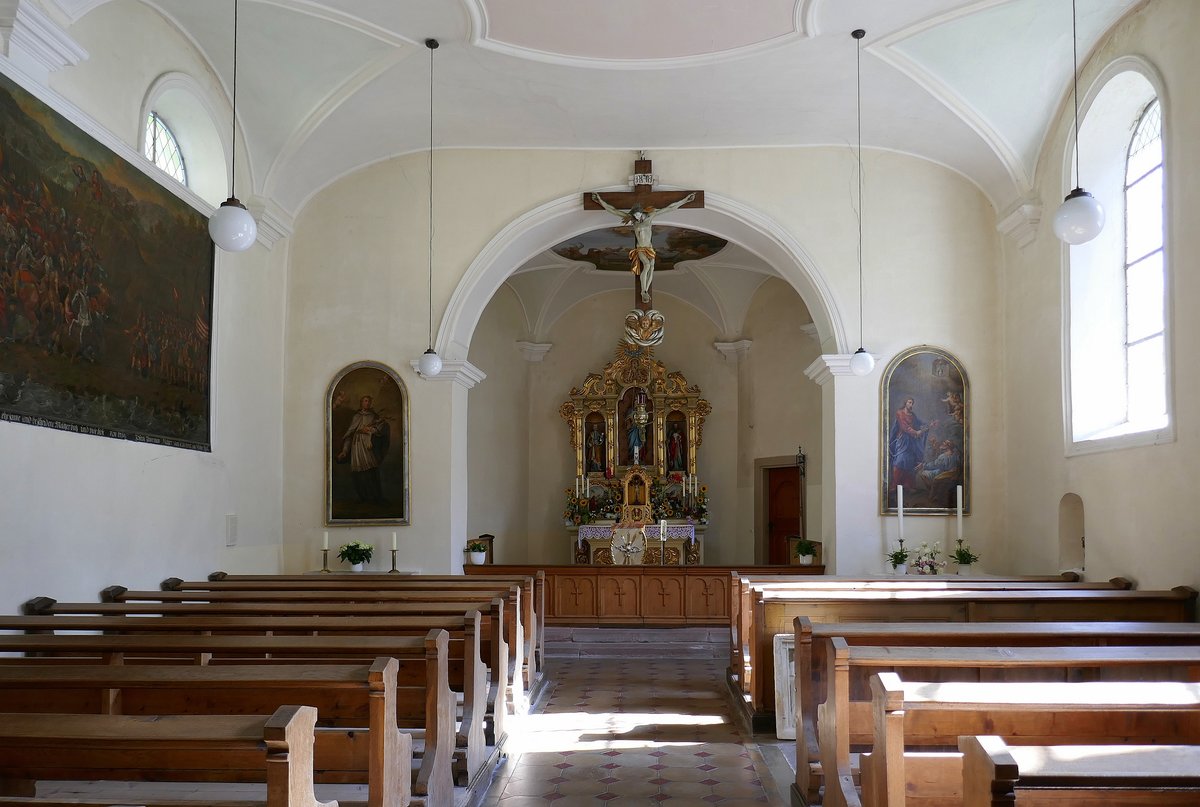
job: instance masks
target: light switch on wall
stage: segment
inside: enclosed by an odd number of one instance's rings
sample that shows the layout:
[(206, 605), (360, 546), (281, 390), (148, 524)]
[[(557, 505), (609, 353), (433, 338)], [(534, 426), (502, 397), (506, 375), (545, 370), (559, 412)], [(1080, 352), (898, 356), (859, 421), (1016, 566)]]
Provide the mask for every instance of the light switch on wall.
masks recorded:
[(237, 514), (225, 514), (225, 520), (226, 538), (225, 543), (226, 547), (233, 547), (237, 545)]

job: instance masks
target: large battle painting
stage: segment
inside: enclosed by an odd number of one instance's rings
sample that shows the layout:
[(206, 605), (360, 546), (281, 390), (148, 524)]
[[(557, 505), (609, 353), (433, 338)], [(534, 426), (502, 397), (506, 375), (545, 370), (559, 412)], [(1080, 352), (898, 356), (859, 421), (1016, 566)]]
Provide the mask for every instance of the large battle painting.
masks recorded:
[(898, 500), (897, 487), (903, 484), (905, 514), (946, 514), (955, 512), (958, 486), (963, 485), (964, 512), (970, 513), (970, 472), (968, 390), (967, 376), (958, 360), (951, 354), (938, 348), (924, 345), (906, 349), (894, 357), (882, 374), (882, 424), (881, 447), (882, 469), (881, 513), (896, 513)]
[(204, 216), (0, 73), (0, 311), (0, 419), (88, 434), (211, 451), (209, 398), (213, 275), (213, 248)]

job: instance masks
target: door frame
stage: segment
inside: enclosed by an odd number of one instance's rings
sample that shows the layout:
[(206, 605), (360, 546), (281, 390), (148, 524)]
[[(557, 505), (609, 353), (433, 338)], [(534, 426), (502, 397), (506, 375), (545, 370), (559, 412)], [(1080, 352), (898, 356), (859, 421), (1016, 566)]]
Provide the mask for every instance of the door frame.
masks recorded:
[[(797, 454), (787, 456), (779, 456), (759, 458), (754, 461), (754, 556), (756, 565), (767, 565), (769, 557), (768, 501), (770, 490), (767, 484), (768, 470), (780, 468), (797, 467)], [(807, 484), (805, 468), (801, 467), (799, 475), (798, 486), (800, 493), (799, 511), (800, 535), (807, 535), (806, 490)]]

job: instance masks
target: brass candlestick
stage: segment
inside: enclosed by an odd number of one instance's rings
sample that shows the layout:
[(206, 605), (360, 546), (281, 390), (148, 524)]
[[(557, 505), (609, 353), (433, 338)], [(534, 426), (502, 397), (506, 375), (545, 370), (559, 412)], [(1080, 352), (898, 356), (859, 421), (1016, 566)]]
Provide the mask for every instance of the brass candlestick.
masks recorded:
[(329, 550), (326, 548), (322, 549), (323, 567), (320, 571), (323, 573), (332, 573), (328, 566), (328, 556)]
[(391, 574), (399, 574), (399, 571), (397, 567), (397, 557), (398, 549), (391, 549), (391, 563), (392, 567), (388, 573)]

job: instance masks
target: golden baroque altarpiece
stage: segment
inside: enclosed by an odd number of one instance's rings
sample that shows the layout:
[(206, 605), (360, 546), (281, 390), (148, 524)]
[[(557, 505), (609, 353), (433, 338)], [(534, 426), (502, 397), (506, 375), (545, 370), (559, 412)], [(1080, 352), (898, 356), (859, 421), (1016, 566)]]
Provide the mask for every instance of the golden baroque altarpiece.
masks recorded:
[(574, 387), (558, 411), (568, 426), (576, 473), (575, 490), (567, 488), (568, 506), (563, 515), (568, 527), (577, 530), (574, 555), (575, 563), (696, 565), (702, 561), (701, 536), (708, 518), (708, 492), (697, 478), (697, 455), (703, 440), (703, 425), (712, 407), (679, 371), (670, 371), (654, 357), (653, 348), (620, 341), (614, 359), (599, 372), (588, 373), (580, 387)]

